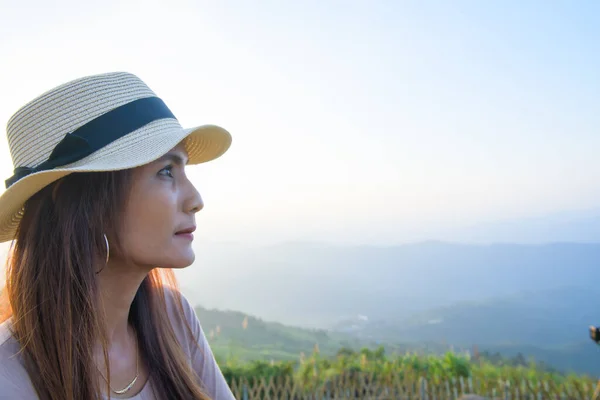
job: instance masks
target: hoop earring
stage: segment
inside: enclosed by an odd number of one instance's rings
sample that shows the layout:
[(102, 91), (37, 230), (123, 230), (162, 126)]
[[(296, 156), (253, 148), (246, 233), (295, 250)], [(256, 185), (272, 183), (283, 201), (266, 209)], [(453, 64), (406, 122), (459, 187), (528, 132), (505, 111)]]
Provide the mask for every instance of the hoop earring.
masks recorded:
[(106, 248), (106, 264), (108, 263), (110, 254), (110, 249), (108, 240), (106, 234), (103, 234), (105, 240)]

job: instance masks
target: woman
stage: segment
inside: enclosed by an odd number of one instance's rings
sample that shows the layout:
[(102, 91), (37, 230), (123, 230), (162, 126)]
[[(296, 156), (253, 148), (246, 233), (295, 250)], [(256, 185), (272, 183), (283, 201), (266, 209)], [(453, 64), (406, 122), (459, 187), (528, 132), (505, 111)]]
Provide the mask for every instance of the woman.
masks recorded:
[(232, 143), (228, 131), (211, 125), (184, 130), (164, 103), (136, 76), (126, 73), (111, 73), (81, 78), (52, 89), (21, 108), (8, 122), (7, 135), (15, 172), (6, 182), (7, 189), (0, 197), (0, 242), (14, 241), (9, 258), (0, 329), (0, 398), (72, 400), (118, 398), (151, 399), (233, 399), (192, 307), (175, 287), (173, 269), (189, 266), (194, 260), (192, 244), (196, 213), (204, 207), (201, 197), (185, 174), (185, 165), (202, 163), (222, 156)]

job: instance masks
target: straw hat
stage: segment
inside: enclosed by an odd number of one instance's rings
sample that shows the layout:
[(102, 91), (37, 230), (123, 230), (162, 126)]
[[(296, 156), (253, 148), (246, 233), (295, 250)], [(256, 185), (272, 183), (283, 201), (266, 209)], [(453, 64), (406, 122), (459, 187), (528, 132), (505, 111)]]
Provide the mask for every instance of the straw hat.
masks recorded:
[(157, 159), (184, 140), (190, 164), (203, 163), (219, 157), (227, 151), (231, 144), (231, 135), (221, 127), (208, 125), (184, 129), (164, 103), (145, 83), (136, 76), (126, 72), (117, 72), (84, 77), (61, 85), (41, 95), (18, 110), (8, 121), (7, 136), (11, 157), (15, 168), (14, 175), (5, 181), (7, 190), (0, 196), (0, 243), (13, 240), (22, 215), (24, 202), (45, 186), (71, 173), (81, 172), (121, 170), (141, 166)]

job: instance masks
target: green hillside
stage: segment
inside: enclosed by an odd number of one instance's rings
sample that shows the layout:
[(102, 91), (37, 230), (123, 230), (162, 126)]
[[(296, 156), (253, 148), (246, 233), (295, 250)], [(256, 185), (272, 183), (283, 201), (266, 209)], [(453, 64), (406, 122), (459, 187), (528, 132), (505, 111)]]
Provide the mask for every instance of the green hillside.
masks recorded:
[[(425, 391), (439, 398), (455, 398), (464, 393), (477, 393), (491, 396), (500, 395), (504, 398), (519, 398), (520, 394), (529, 393), (535, 398), (548, 398), (566, 394), (571, 399), (589, 399), (596, 383), (596, 378), (584, 375), (564, 374), (542, 363), (535, 363), (525, 355), (517, 353), (514, 357), (505, 357), (499, 354), (473, 348), (472, 355), (462, 351), (447, 351), (435, 344), (412, 344), (409, 352), (407, 347), (388, 345), (384, 346), (344, 334), (292, 327), (265, 321), (240, 312), (211, 310), (197, 306), (196, 311), (217, 358), (224, 375), (237, 398), (263, 398), (266, 389), (272, 398), (288, 398), (292, 393), (321, 398), (327, 395), (354, 393), (363, 398), (370, 394), (394, 393), (405, 396), (420, 394)], [(454, 393), (455, 397), (443, 397), (448, 391)], [(536, 348), (527, 348), (533, 353)]]
[[(341, 348), (359, 349), (366, 346), (371, 347), (378, 346), (377, 342), (353, 338), (349, 335), (332, 333), (322, 330), (291, 327), (278, 323), (270, 322), (235, 311), (208, 310), (202, 307), (196, 307), (196, 311), (206, 335), (209, 340), (217, 358), (224, 359), (236, 358), (242, 361), (259, 360), (298, 360), (301, 354), (311, 354), (317, 345), (321, 354), (334, 355)], [(398, 346), (390, 345), (385, 347), (390, 351), (403, 351), (407, 349)]]
[[(388, 336), (384, 342), (345, 333), (328, 332), (324, 330), (299, 328), (267, 321), (236, 311), (225, 311), (196, 307), (196, 312), (217, 359), (221, 362), (228, 360), (236, 360), (241, 362), (258, 361), (299, 361), (302, 353), (306, 356), (312, 354), (316, 346), (323, 357), (335, 357), (342, 348), (359, 351), (365, 348), (375, 349), (382, 345), (387, 354), (403, 354), (410, 352), (426, 355), (442, 355), (449, 351), (473, 351), (473, 345), (452, 346), (450, 342), (442, 343), (429, 340), (425, 337), (420, 341), (396, 342), (392, 336)], [(496, 364), (525, 365), (534, 360), (543, 369), (578, 373), (599, 374), (600, 350), (588, 340), (575, 345), (546, 348), (523, 343), (515, 343), (500, 345), (478, 345), (480, 352)]]

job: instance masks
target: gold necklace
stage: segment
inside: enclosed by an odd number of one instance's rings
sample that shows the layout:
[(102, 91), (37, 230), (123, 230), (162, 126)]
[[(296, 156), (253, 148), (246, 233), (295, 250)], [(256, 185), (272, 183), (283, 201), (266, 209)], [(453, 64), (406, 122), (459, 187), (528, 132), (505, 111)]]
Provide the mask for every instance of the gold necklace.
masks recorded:
[(118, 390), (114, 390), (104, 375), (100, 370), (97, 366), (97, 368), (100, 373), (102, 377), (107, 383), (112, 391), (116, 394), (123, 394), (129, 391), (135, 384), (139, 376), (139, 358), (138, 356), (139, 346), (137, 346), (137, 340), (136, 342), (136, 374), (134, 378), (125, 388)]

